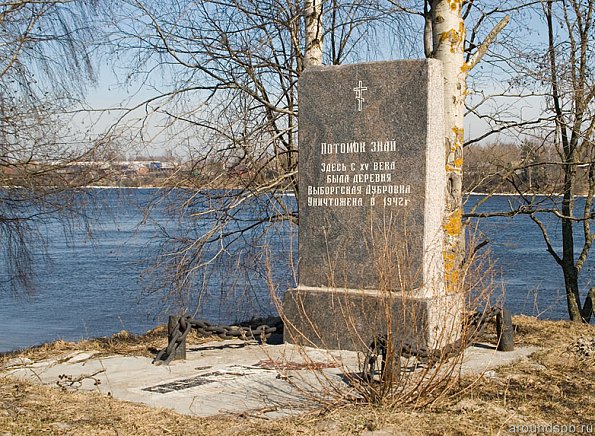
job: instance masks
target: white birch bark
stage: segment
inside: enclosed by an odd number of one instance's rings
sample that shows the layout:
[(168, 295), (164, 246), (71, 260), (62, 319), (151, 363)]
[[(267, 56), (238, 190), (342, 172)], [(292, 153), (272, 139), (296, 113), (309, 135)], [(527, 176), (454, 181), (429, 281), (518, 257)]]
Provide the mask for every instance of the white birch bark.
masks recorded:
[(322, 0), (305, 0), (304, 5), (305, 9), (304, 13), (305, 17), (306, 37), (304, 57), (304, 68), (314, 65), (322, 65), (322, 59), (323, 36), (322, 29)]
[(445, 234), (445, 248), (444, 257), (447, 285), (451, 292), (456, 290), (459, 280), (458, 271), (463, 259), (464, 245), (464, 235), (462, 225), (462, 179), (464, 126), (463, 122), (466, 91), (466, 76), (469, 68), (464, 58), (464, 51), (465, 28), (461, 14), (462, 0), (431, 0), (432, 39), (433, 43), (433, 57), (442, 61), (444, 78), (445, 120), (445, 159), (448, 182), (447, 191), (447, 208), (444, 226)]

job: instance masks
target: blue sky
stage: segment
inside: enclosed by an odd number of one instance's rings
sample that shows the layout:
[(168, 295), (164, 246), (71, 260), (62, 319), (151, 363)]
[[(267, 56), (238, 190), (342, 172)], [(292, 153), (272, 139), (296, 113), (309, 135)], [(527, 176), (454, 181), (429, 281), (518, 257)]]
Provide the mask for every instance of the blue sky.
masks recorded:
[[(122, 86), (125, 71), (119, 68), (122, 57), (112, 61), (116, 64), (112, 66), (108, 57), (103, 60), (99, 73), (99, 81), (96, 88), (90, 90), (88, 97), (88, 104), (94, 108), (106, 108), (124, 105), (131, 106), (155, 95), (157, 91), (141, 84), (132, 82)], [(487, 93), (498, 93), (505, 87), (507, 72), (492, 62), (488, 55), (485, 62), (477, 67), (468, 81), (471, 94), (468, 101), (472, 103), (477, 101), (477, 96), (472, 95), (475, 86)], [(545, 25), (530, 12), (519, 13), (513, 12), (510, 24), (500, 39), (509, 38), (522, 34), (526, 39), (526, 45), (537, 45), (544, 37)], [(414, 45), (404, 46), (396, 54), (386, 41), (378, 46), (374, 52), (368, 52), (361, 60), (383, 60), (407, 56), (412, 57), (421, 55), (422, 24), (420, 19), (415, 22), (420, 26), (413, 31), (417, 33)], [(544, 103), (542, 97), (533, 97), (510, 103), (511, 98), (494, 100), (506, 105), (512, 117), (515, 112), (526, 119), (540, 115)], [(161, 119), (157, 117), (149, 121), (149, 133), (155, 136), (153, 146), (144, 151), (150, 154), (158, 154), (173, 146), (165, 142), (164, 137), (160, 132)], [(92, 113), (87, 120), (77, 116), (77, 121), (87, 126), (94, 123), (94, 131), (101, 131), (112, 125), (121, 112), (117, 111), (109, 111), (97, 119), (97, 113)], [(473, 116), (467, 116), (465, 125), (467, 138), (472, 138), (483, 134), (488, 127), (485, 122)], [(158, 77), (153, 83), (160, 87), (166, 88), (165, 82), (160, 84)], [(487, 33), (493, 23), (489, 23), (483, 33)], [(499, 136), (503, 140), (512, 140), (515, 138)], [(119, 70), (119, 78), (115, 75), (113, 70)], [(137, 116), (142, 114), (142, 109), (136, 111)], [(499, 50), (498, 45), (494, 45), (495, 51)]]

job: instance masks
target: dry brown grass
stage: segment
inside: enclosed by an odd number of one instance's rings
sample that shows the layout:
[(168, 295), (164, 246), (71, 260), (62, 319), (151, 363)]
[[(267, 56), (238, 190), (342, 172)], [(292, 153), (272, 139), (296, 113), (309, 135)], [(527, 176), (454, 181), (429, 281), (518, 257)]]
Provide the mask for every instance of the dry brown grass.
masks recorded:
[[(272, 421), (259, 418), (222, 416), (210, 418), (194, 418), (167, 411), (121, 401), (94, 393), (66, 392), (0, 376), (0, 434), (135, 434), (257, 435), (264, 434), (279, 435), (362, 434), (375, 430), (385, 430), (387, 434), (420, 435), (460, 435), (507, 434), (511, 426), (524, 424), (543, 425), (590, 425), (595, 434), (595, 379), (592, 368), (572, 346), (580, 337), (595, 338), (595, 327), (563, 322), (540, 321), (527, 317), (514, 317), (518, 332), (518, 343), (539, 345), (545, 347), (528, 358), (498, 370), (496, 377), (472, 378), (463, 379), (457, 392), (430, 408), (419, 410), (398, 407), (388, 408), (354, 405), (334, 410), (322, 410), (314, 414)], [(118, 344), (89, 341), (79, 344), (60, 345), (22, 352), (20, 356), (41, 358), (44, 353), (59, 353), (67, 349), (79, 349), (89, 346), (95, 351), (126, 350), (126, 340)], [(163, 345), (163, 331), (159, 338), (149, 338), (142, 346), (143, 338), (127, 339), (130, 353), (146, 353), (154, 340)]]
[[(167, 345), (167, 329), (166, 325), (161, 325), (140, 336), (132, 334), (124, 330), (109, 337), (104, 337), (72, 342), (60, 340), (8, 353), (0, 353), (0, 369), (5, 361), (16, 357), (27, 358), (36, 361), (75, 351), (93, 352), (97, 357), (107, 355), (122, 354), (127, 355), (131, 354), (148, 357), (154, 357), (157, 352)], [(197, 334), (195, 330), (191, 330), (187, 337), (187, 345), (198, 344), (219, 339), (213, 336), (206, 338)]]

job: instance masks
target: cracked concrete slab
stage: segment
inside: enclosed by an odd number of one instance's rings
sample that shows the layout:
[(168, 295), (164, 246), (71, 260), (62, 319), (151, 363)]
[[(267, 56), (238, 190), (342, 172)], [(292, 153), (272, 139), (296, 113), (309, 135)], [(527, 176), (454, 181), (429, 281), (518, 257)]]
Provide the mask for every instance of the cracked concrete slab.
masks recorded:
[[(224, 413), (241, 414), (254, 414), (273, 418), (302, 413), (316, 406), (315, 397), (321, 398), (332, 385), (348, 390), (345, 374), (360, 372), (364, 355), (349, 351), (328, 351), (290, 345), (253, 345), (238, 341), (223, 341), (188, 347), (186, 361), (174, 361), (169, 365), (154, 366), (148, 357), (118, 355), (105, 357), (86, 352), (77, 352), (56, 358), (35, 362), (25, 359), (11, 359), (2, 370), (3, 374), (66, 389), (96, 391), (124, 400), (146, 404), (150, 406), (173, 409), (181, 413), (198, 416), (210, 416)], [(519, 348), (513, 352), (505, 353), (495, 351), (492, 346), (480, 345), (467, 349), (461, 369), (461, 374), (480, 374), (529, 355), (538, 348)]]

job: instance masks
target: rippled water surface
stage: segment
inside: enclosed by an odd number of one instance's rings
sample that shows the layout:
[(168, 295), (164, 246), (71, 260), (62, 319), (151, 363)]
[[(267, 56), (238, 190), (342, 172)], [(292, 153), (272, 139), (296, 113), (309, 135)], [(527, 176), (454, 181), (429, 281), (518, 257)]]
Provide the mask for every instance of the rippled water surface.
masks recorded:
[[(61, 338), (68, 340), (110, 335), (124, 329), (138, 334), (147, 331), (166, 319), (169, 308), (160, 295), (143, 292), (150, 279), (145, 270), (155, 252), (161, 229), (174, 234), (184, 225), (171, 219), (160, 202), (155, 206), (149, 220), (143, 220), (146, 205), (154, 198), (156, 191), (151, 189), (105, 189), (92, 193), (98, 200), (88, 222), (91, 232), (83, 227), (75, 227), (66, 237), (57, 224), (43, 230), (48, 238), (47, 261), (38, 253), (36, 292), (29, 296), (17, 295), (5, 290), (0, 293), (0, 352), (33, 345)], [(495, 218), (481, 221), (479, 239), (488, 238), (505, 287), (507, 304), (514, 313), (523, 313), (556, 319), (567, 318), (561, 269), (547, 252), (539, 229), (526, 215), (513, 218)], [(275, 314), (268, 289), (260, 279), (265, 258), (252, 259), (255, 265), (229, 265), (224, 270), (209, 276), (207, 286), (211, 290), (202, 296), (201, 312), (195, 312), (194, 316), (217, 322), (230, 322), (254, 316)], [(290, 243), (290, 229), (286, 226), (265, 241), (279, 294), (294, 283), (294, 276), (287, 266), (287, 253), (298, 245)], [(488, 200), (482, 207), (483, 212), (506, 210), (515, 197), (497, 196)], [(595, 252), (582, 272), (582, 287), (595, 286)], [(560, 248), (559, 221), (543, 216), (555, 247)], [(482, 197), (472, 196), (467, 203), (467, 210)], [(0, 270), (0, 284), (7, 279)], [(243, 276), (236, 274), (241, 268), (246, 270)], [(578, 237), (576, 243), (578, 248), (583, 241)], [(223, 289), (228, 297), (220, 297)]]

